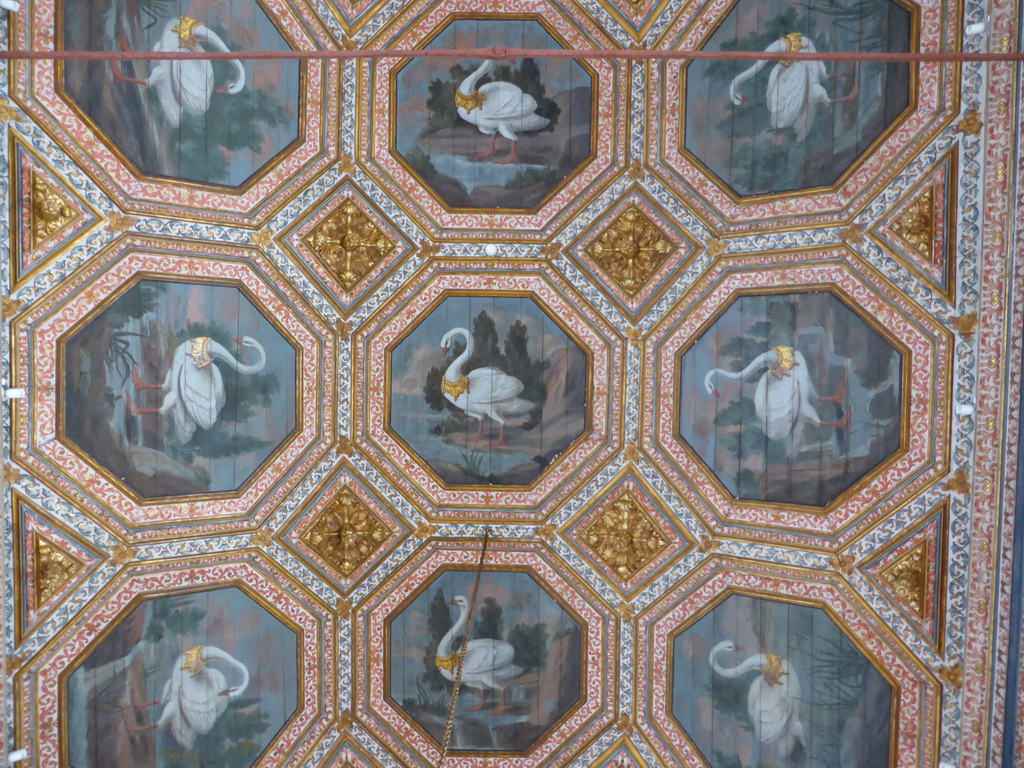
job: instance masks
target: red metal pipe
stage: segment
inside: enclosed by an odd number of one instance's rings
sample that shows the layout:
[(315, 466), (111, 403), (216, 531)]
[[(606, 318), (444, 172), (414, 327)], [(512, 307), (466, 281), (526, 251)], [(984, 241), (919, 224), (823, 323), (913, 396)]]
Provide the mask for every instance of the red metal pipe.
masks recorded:
[(56, 51), (18, 50), (0, 51), (0, 60), (109, 61), (210, 60), (315, 60), (429, 58), (515, 60), (525, 58), (554, 58), (646, 60), (732, 60), (862, 62), (957, 63), (973, 62), (1010, 63), (1024, 63), (1024, 53), (916, 52), (904, 53), (802, 52), (586, 49), (575, 50), (555, 49), (519, 49), (497, 46), (475, 49), (306, 50), (302, 51), (241, 51), (233, 52), (211, 51), (184, 52), (104, 51)]

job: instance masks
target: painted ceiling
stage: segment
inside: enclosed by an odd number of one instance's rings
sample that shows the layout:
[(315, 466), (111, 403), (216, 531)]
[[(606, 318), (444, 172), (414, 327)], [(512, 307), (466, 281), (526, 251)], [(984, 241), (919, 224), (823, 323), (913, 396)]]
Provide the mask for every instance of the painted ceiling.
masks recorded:
[[(412, 0), (57, 0), (33, 3), (6, 18), (8, 48), (102, 52), (407, 50), (468, 51), (466, 55), (365, 59), (88, 60), (12, 62), (0, 71), (4, 381), (27, 394), (4, 404), (4, 745), (35, 766), (439, 766), (498, 767), (922, 768), (1024, 765), (1019, 577), (1013, 585), (1023, 302), (1020, 76), (1011, 64), (560, 58), (544, 53), (578, 49), (884, 53), (1020, 50), (1019, 7), (1011, 0), (733, 0)], [(496, 45), (534, 53), (493, 62), (468, 52)]]

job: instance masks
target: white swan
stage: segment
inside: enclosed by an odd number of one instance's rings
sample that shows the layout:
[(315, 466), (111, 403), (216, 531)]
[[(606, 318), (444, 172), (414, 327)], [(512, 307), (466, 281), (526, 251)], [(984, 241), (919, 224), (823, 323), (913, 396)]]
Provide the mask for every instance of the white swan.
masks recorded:
[[(247, 667), (226, 652), (216, 647), (199, 645), (187, 650), (177, 661), (170, 677), (165, 684), (160, 700), (141, 705), (148, 706), (163, 703), (164, 708), (158, 721), (139, 730), (154, 729), (169, 725), (174, 738), (185, 750), (193, 747), (197, 735), (209, 733), (220, 715), (226, 710), (229, 699), (241, 695), (247, 687), (250, 679)], [(215, 661), (220, 661), (234, 668), (241, 676), (240, 683), (229, 688), (223, 673), (208, 664)]]
[(709, 662), (715, 673), (728, 678), (735, 678), (756, 669), (761, 673), (751, 682), (747, 699), (748, 714), (753, 725), (756, 738), (764, 745), (775, 745), (782, 757), (798, 762), (804, 750), (805, 735), (797, 707), (801, 694), (799, 678), (786, 659), (770, 653), (762, 653), (751, 656), (735, 667), (726, 668), (719, 665), (717, 658), (721, 653), (743, 650), (731, 641), (717, 643), (709, 654)]
[[(514, 649), (509, 643), (494, 639), (469, 639), (466, 650), (461, 680), (462, 684), (479, 690), (480, 702), (466, 711), (478, 711), (485, 708), (485, 689), (501, 691), (502, 700), (499, 707), (492, 709), (492, 714), (502, 714), (508, 711), (506, 682), (516, 677), (522, 672), (522, 668), (513, 663)], [(468, 613), (468, 600), (460, 595), (448, 601), (449, 605), (459, 606), (460, 617), (440, 642), (436, 652), (435, 663), (441, 675), (452, 682), (456, 679), (460, 651), (451, 651), (454, 638), (465, 631)]]
[(477, 368), (464, 375), (462, 369), (474, 352), (473, 336), (466, 328), (455, 328), (448, 331), (441, 340), (442, 357), (446, 357), (454, 337), (462, 336), (466, 344), (465, 350), (448, 367), (441, 381), (442, 392), (446, 399), (458, 408), (479, 421), (479, 428), (473, 439), (483, 439), (483, 416), (488, 416), (500, 425), (499, 438), (491, 447), (502, 446), (505, 441), (505, 417), (529, 412), (535, 407), (534, 403), (518, 397), (525, 385), (519, 380), (494, 367)]
[(175, 426), (175, 438), (182, 443), (189, 442), (197, 426), (207, 430), (215, 423), (226, 400), (222, 375), (213, 361), (220, 358), (241, 374), (253, 374), (263, 370), (267, 361), (265, 350), (253, 337), (246, 337), (232, 339), (242, 346), (255, 349), (259, 357), (255, 364), (243, 365), (219, 343), (207, 337), (198, 337), (185, 341), (176, 348), (171, 366), (162, 384), (147, 384), (139, 377), (137, 369), (133, 365), (132, 376), (136, 390), (155, 389), (167, 392), (160, 408), (143, 409), (137, 408), (130, 395), (126, 393), (127, 408), (132, 415), (172, 412)]
[(843, 418), (835, 421), (823, 421), (812, 404), (812, 400), (840, 403), (845, 393), (845, 379), (836, 395), (827, 397), (818, 395), (810, 378), (803, 355), (793, 347), (777, 346), (755, 358), (746, 368), (736, 373), (717, 368), (707, 372), (704, 382), (705, 390), (716, 397), (720, 395), (714, 385), (715, 376), (733, 380), (741, 380), (767, 366), (767, 370), (758, 382), (754, 396), (755, 412), (766, 435), (773, 439), (789, 439), (790, 450), (795, 452), (801, 445), (803, 425), (809, 423), (816, 427), (828, 427), (845, 428), (850, 424), (852, 408), (847, 408)]
[[(832, 100), (820, 81), (828, 78), (823, 61), (798, 60), (794, 61), (780, 61), (774, 66), (769, 76), (766, 95), (772, 129), (780, 130), (790, 126), (794, 129), (798, 142), (805, 139), (814, 121), (818, 105), (837, 103), (852, 100), (859, 92), (856, 85), (848, 96)], [(764, 50), (769, 53), (794, 52), (817, 53), (812, 41), (801, 33), (795, 32), (786, 35), (774, 42)], [(739, 93), (738, 86), (755, 75), (767, 64), (768, 60), (760, 60), (734, 78), (730, 84), (729, 93), (731, 101), (738, 106), (749, 102)]]
[(490, 157), (496, 154), (496, 140), (498, 132), (512, 143), (509, 157), (497, 164), (518, 163), (517, 147), (518, 133), (538, 130), (547, 126), (551, 121), (535, 113), (538, 105), (535, 99), (513, 84), (502, 81), (493, 81), (476, 88), (476, 83), (495, 66), (494, 60), (487, 60), (461, 82), (455, 94), (457, 112), (462, 119), (474, 125), (483, 133), (492, 137), (490, 148), (477, 157)]
[[(180, 124), (182, 111), (192, 115), (203, 115), (208, 111), (214, 87), (214, 74), (211, 62), (207, 60), (182, 60), (158, 61), (152, 65), (148, 79), (125, 77), (116, 61), (112, 64), (115, 80), (155, 88), (166, 120), (172, 128)], [(231, 51), (217, 34), (196, 19), (182, 16), (167, 22), (162, 35), (153, 48), (154, 52), (194, 52), (203, 43), (222, 52)], [(238, 94), (245, 86), (245, 70), (240, 60), (235, 59), (230, 61), (235, 70), (234, 78), (217, 90), (231, 94)], [(124, 50), (131, 50), (122, 34), (121, 45)]]

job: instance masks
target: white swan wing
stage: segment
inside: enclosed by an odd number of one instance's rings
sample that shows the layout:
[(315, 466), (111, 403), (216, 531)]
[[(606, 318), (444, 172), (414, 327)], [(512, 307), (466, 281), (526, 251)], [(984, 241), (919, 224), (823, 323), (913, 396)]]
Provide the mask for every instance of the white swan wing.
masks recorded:
[(496, 368), (489, 367), (475, 369), (467, 374), (470, 381), (470, 388), (469, 392), (471, 401), (483, 404), (495, 404), (516, 398), (524, 389), (523, 383), (516, 378), (511, 376)]
[[(758, 385), (758, 390), (755, 394), (755, 403), (762, 398), (764, 403), (763, 426), (768, 437), (774, 439), (784, 439), (790, 435), (799, 416), (803, 394), (797, 377), (791, 374), (778, 379), (771, 374), (765, 373)], [(763, 384), (764, 394), (760, 395)]]
[(215, 364), (211, 363), (199, 368), (189, 359), (182, 367), (179, 389), (179, 395), (189, 418), (198, 426), (204, 429), (208, 429), (213, 426), (225, 402), (225, 394), (222, 374)]
[(791, 693), (784, 677), (780, 684), (770, 684), (759, 676), (752, 684), (748, 694), (748, 711), (760, 741), (769, 742), (778, 739), (789, 721), (792, 705)]
[(486, 98), (482, 108), (486, 117), (497, 120), (517, 120), (533, 114), (538, 106), (537, 101), (516, 86), (510, 83), (499, 81), (485, 84), (478, 89)]
[(218, 671), (208, 667), (203, 675), (193, 677), (187, 676), (183, 679), (179, 690), (180, 708), (194, 731), (203, 734), (209, 733), (218, 718), (227, 707), (228, 697), (219, 695), (226, 687), (225, 677)]
[(174, 97), (184, 111), (194, 115), (202, 115), (208, 111), (214, 87), (214, 78), (212, 65), (207, 61), (197, 60), (170, 61), (170, 82)]
[(514, 657), (514, 649), (510, 644), (499, 640), (489, 639), (470, 640), (464, 664), (464, 672), (474, 674), (493, 671), (495, 674), (499, 674), (501, 669), (512, 664)]

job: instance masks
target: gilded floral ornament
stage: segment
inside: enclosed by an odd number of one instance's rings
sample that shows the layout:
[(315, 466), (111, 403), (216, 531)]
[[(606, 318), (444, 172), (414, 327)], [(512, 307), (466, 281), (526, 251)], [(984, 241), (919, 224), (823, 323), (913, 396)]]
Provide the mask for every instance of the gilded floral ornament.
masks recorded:
[(625, 601), (619, 603), (618, 614), (624, 622), (631, 622), (635, 616), (635, 610), (631, 604)]
[(637, 181), (644, 179), (646, 171), (642, 162), (637, 159), (633, 159), (630, 163), (627, 172), (628, 177), (632, 180)]
[(353, 323), (347, 320), (342, 319), (336, 323), (335, 328), (340, 340), (346, 342), (350, 340), (354, 329)]
[(427, 523), (422, 523), (417, 528), (415, 532), (415, 537), (424, 539), (435, 535), (437, 532), (437, 528), (435, 525)]
[(971, 312), (955, 317), (951, 322), (952, 328), (967, 340), (970, 340), (975, 334), (978, 323), (978, 317), (976, 312)]
[(18, 120), (20, 115), (19, 111), (6, 99), (0, 99), (0, 122), (9, 122)]
[(963, 666), (961, 662), (956, 662), (940, 667), (938, 674), (941, 680), (954, 690), (959, 690), (963, 683)]
[(957, 124), (957, 130), (965, 134), (976, 136), (980, 134), (983, 124), (980, 118), (980, 111), (975, 105), (964, 112), (962, 119)]
[(79, 560), (56, 546), (45, 538), (35, 534), (34, 539), (34, 581), (36, 606), (42, 605), (61, 590), (83, 568), (83, 563)]
[(846, 554), (838, 554), (831, 558), (830, 563), (833, 569), (846, 576), (851, 575), (856, 559), (854, 556)]
[(347, 292), (352, 290), (370, 271), (396, 248), (396, 243), (379, 229), (351, 198), (347, 198), (303, 238), (303, 242), (315, 255), (321, 259)]
[(77, 215), (75, 210), (53, 184), (38, 173), (32, 172), (31, 177), (30, 200), (30, 221), (31, 245), (33, 249), (37, 248), (48, 239), (59, 232), (75, 219)]
[(373, 556), (389, 536), (389, 530), (377, 516), (348, 488), (344, 488), (316, 516), (313, 522), (301, 535), (301, 540), (342, 575), (348, 577)]
[(536, 530), (537, 537), (548, 543), (552, 542), (555, 537), (556, 530), (554, 526), (547, 524), (538, 526)]
[(943, 490), (962, 495), (970, 499), (971, 487), (969, 477), (965, 468), (958, 468), (942, 485)]
[(723, 255), (727, 249), (727, 244), (721, 239), (716, 237), (709, 240), (706, 247), (707, 255), (712, 258), (717, 258)]
[(916, 615), (922, 619), (926, 618), (928, 589), (927, 577), (928, 563), (927, 542), (923, 542), (910, 550), (880, 572), (880, 577), (900, 600)]
[(18, 483), (24, 478), (20, 469), (14, 465), (5, 465), (3, 473), (3, 481), (5, 486), (10, 486)]
[(354, 606), (350, 598), (339, 598), (336, 603), (335, 610), (338, 615), (342, 617), (347, 617), (351, 615)]
[(934, 202), (933, 188), (929, 188), (910, 205), (906, 209), (896, 220), (892, 226), (892, 230), (905, 241), (916, 249), (920, 255), (931, 260), (935, 235)]
[(632, 734), (634, 729), (633, 722), (629, 715), (623, 714), (616, 722), (615, 727), (622, 733), (628, 736)]
[(120, 568), (130, 562), (134, 559), (134, 553), (131, 547), (122, 545), (119, 545), (114, 548), (111, 554), (111, 563), (116, 567)]
[(642, 455), (638, 445), (630, 443), (625, 447), (624, 456), (625, 460), (630, 463), (637, 463), (641, 458)]
[(864, 227), (859, 224), (850, 224), (850, 225), (842, 229), (839, 234), (842, 241), (851, 244), (858, 244), (864, 239)]
[(541, 247), (541, 254), (549, 261), (557, 261), (562, 258), (562, 247), (560, 243), (554, 242), (550, 242)]
[(337, 168), (340, 173), (350, 175), (355, 172), (356, 166), (354, 159), (349, 154), (342, 154), (339, 158)]
[(590, 524), (582, 530), (581, 539), (605, 565), (609, 567), (623, 581), (627, 581), (651, 562), (670, 544), (650, 516), (630, 493), (626, 492), (602, 509)]
[(116, 213), (108, 218), (108, 226), (111, 232), (115, 234), (120, 234), (131, 228), (134, 224), (134, 219), (127, 215), (120, 213)]
[(273, 239), (273, 235), (269, 229), (264, 228), (257, 231), (252, 235), (252, 242), (261, 248), (264, 249), (268, 248)]
[(263, 548), (268, 546), (272, 540), (272, 532), (268, 529), (264, 528), (255, 532), (250, 539), (251, 543), (255, 546)]
[(706, 536), (701, 538), (698, 544), (698, 550), (704, 554), (708, 554), (718, 549), (718, 542), (714, 537)]
[(14, 299), (8, 296), (4, 296), (0, 302), (0, 309), (4, 318), (11, 318), (19, 312), (25, 304), (24, 300)]
[(596, 262), (623, 291), (632, 297), (638, 293), (675, 250), (675, 246), (644, 212), (633, 204), (608, 225), (595, 240), (584, 249), (587, 255)]

